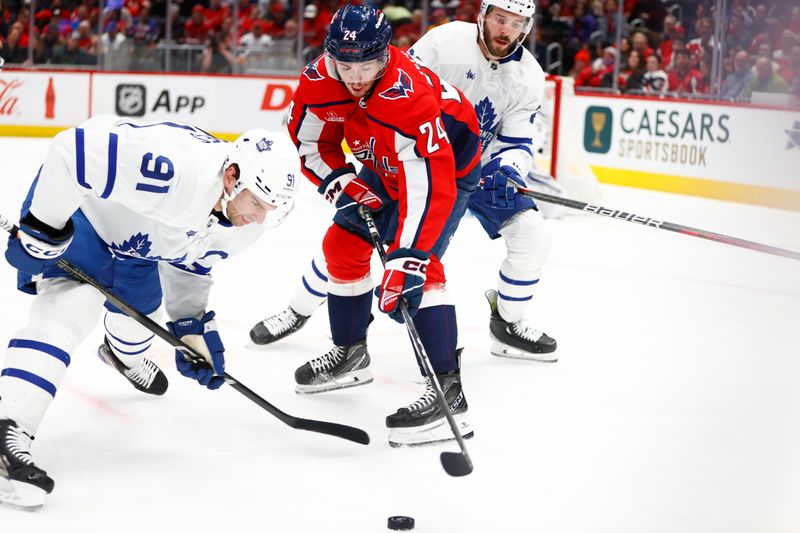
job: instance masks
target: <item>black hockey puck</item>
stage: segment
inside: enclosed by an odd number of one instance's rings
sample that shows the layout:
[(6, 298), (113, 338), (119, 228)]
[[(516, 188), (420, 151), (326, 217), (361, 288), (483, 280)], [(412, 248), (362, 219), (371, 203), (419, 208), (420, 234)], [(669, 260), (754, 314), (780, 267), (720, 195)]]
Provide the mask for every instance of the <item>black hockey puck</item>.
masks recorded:
[(387, 527), (392, 530), (409, 530), (413, 529), (415, 525), (415, 521), (412, 517), (404, 516), (392, 516), (388, 518), (388, 522)]

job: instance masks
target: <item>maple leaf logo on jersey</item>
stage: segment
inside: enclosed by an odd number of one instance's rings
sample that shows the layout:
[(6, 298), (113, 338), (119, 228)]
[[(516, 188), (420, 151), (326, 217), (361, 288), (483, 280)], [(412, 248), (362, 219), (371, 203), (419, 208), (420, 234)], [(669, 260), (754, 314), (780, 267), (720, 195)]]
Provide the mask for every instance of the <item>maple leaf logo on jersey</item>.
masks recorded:
[(413, 92), (413, 86), (411, 77), (402, 70), (398, 69), (399, 74), (398, 81), (394, 83), (391, 87), (380, 93), (379, 96), (386, 99), (393, 100), (404, 98), (409, 98), (409, 94)]
[(159, 256), (150, 256), (151, 242), (148, 234), (137, 233), (119, 244), (112, 242), (110, 247), (113, 254), (117, 257), (123, 259), (127, 257), (132, 257), (159, 261), (178, 262), (182, 261), (186, 258), (185, 254), (178, 258), (166, 258)]
[(318, 81), (324, 79), (324, 76), (321, 75), (318, 69), (318, 65), (321, 58), (311, 63), (304, 69), (303, 73), (309, 80), (314, 81)]
[(493, 138), (496, 128), (495, 121), (497, 117), (492, 103), (487, 96), (474, 106), (477, 116), (481, 133), (482, 150), (486, 150), (486, 149)]
[(271, 151), (271, 148), (274, 142), (275, 141), (267, 140), (266, 138), (262, 138), (261, 140), (256, 143), (256, 147), (259, 152), (267, 151)]

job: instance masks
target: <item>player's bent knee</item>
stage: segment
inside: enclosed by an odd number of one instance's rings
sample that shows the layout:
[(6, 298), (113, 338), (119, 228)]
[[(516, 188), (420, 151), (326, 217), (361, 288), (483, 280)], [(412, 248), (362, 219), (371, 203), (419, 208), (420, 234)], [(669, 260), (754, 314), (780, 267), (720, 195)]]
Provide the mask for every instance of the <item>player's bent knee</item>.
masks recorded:
[(334, 223), (327, 232), (323, 241), (323, 250), (326, 261), (328, 272), (332, 278), (346, 281), (363, 279), (370, 272), (370, 260), (372, 248), (364, 239)]

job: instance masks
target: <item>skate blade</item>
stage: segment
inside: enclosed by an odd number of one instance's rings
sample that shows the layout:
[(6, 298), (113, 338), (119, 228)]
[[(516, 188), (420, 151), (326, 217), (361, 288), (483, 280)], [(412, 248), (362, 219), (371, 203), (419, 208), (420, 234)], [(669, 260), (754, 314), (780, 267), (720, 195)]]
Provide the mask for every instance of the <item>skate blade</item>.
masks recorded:
[[(425, 446), (454, 441), (455, 437), (445, 417), (423, 426), (404, 428), (390, 428), (389, 439), (389, 444), (391, 448), (406, 447), (414, 447)], [(469, 424), (464, 414), (454, 415), (454, 419), (463, 439), (469, 439), (473, 437), (474, 433)]]
[(493, 343), (490, 351), (492, 355), (500, 357), (535, 361), (549, 363), (554, 363), (558, 361), (557, 356), (553, 353), (537, 353), (521, 350), (502, 344), (497, 344)]
[(2, 505), (24, 511), (35, 512), (43, 507), (46, 494), (45, 490), (32, 486), (28, 484), (9, 480), (0, 476), (0, 505)]
[(354, 387), (368, 384), (373, 381), (373, 377), (367, 368), (347, 375), (339, 378), (322, 384), (306, 385), (297, 384), (295, 390), (296, 394), (313, 394)]

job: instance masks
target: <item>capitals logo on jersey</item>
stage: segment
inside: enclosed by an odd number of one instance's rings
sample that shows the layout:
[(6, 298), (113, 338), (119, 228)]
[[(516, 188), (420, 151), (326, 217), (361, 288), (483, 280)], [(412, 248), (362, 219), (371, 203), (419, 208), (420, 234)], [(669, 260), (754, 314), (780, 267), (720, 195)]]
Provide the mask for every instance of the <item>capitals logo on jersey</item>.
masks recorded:
[(391, 100), (394, 100), (402, 98), (409, 98), (410, 93), (413, 93), (413, 86), (411, 77), (402, 70), (398, 68), (397, 70), (399, 74), (398, 79), (392, 86), (379, 94), (380, 97)]
[(390, 165), (388, 157), (384, 156), (378, 159), (375, 154), (375, 138), (371, 136), (369, 143), (365, 145), (357, 140), (353, 142), (354, 146), (352, 150), (353, 156), (361, 162), (368, 161), (373, 161), (377, 170), (381, 171), (385, 174), (397, 174), (399, 170), (397, 167)]
[(320, 74), (318, 69), (318, 65), (321, 59), (320, 58), (306, 66), (303, 73), (309, 80), (314, 81), (319, 81), (324, 79), (324, 76)]

